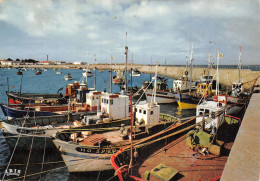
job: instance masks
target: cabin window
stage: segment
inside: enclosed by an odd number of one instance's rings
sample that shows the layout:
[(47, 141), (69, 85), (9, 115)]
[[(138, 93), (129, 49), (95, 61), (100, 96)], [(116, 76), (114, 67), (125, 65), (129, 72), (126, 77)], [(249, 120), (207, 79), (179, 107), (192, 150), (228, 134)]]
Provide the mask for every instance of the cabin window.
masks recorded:
[(104, 102), (102, 97), (101, 102), (103, 103)]
[(139, 113), (142, 113), (142, 111), (143, 110), (139, 109)]
[(151, 110), (150, 115), (153, 115), (153, 111), (152, 112)]
[(146, 110), (145, 111), (144, 109), (143, 114), (146, 114)]
[(137, 108), (135, 108), (135, 112), (137, 112)]
[(205, 112), (199, 112), (199, 114), (201, 117), (204, 113)]
[(109, 100), (106, 100), (106, 103), (109, 104)]
[(110, 100), (110, 105), (113, 105), (113, 100)]
[(92, 100), (94, 100), (94, 97), (92, 97)]
[(98, 97), (95, 98), (98, 99)]
[(209, 114), (209, 110), (207, 109), (205, 109), (205, 114)]

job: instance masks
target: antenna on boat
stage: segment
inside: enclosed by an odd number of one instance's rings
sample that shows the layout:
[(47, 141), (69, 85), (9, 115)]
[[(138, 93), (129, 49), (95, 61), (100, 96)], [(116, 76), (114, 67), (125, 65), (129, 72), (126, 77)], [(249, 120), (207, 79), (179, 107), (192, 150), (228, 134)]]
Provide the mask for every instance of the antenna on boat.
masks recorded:
[(241, 77), (240, 72), (241, 74), (240, 70), (241, 72), (241, 48), (243, 47), (240, 46), (239, 59), (238, 70), (239, 68), (239, 78), (238, 83), (242, 82), (241, 81)]

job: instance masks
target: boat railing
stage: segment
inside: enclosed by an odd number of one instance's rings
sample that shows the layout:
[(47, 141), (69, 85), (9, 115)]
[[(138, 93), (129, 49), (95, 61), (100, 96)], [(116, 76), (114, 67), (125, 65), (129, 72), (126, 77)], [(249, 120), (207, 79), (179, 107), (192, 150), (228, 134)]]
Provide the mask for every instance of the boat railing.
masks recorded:
[(177, 118), (171, 115), (160, 113), (159, 118), (163, 120), (166, 120), (168, 122), (172, 122), (176, 120), (177, 120)]

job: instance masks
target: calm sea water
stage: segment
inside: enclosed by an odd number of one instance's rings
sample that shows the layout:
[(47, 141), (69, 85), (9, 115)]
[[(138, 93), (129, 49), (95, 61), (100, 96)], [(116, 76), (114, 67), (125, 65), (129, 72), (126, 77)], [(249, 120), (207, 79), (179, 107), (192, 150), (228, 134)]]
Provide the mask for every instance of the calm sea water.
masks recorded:
[[(22, 92), (41, 93), (57, 93), (57, 90), (63, 87), (62, 93), (64, 93), (65, 88), (68, 83), (72, 83), (81, 79), (82, 75), (82, 70), (58, 70), (62, 72), (62, 74), (58, 76), (53, 69), (48, 69), (48, 71), (42, 71), (42, 75), (35, 75), (35, 70), (23, 71), (22, 86)], [(48, 172), (28, 177), (26, 177), (26, 180), (107, 180), (112, 177), (113, 177), (114, 171), (95, 173), (89, 173), (69, 174), (69, 173), (61, 157), (55, 148), (45, 153), (45, 162), (49, 164), (44, 164), (43, 171), (52, 170)], [(21, 170), (23, 174), (29, 157), (30, 158), (26, 175), (40, 172), (42, 167), (43, 151), (35, 149), (31, 154), (27, 151), (20, 150), (16, 150), (13, 159), (12, 158), (10, 168)], [(17, 69), (0, 69), (0, 103), (7, 103), (7, 97), (5, 92), (8, 90), (7, 85), (7, 76), (9, 80), (9, 87), (10, 91), (19, 91), (21, 83), (21, 76), (16, 75)], [(164, 113), (179, 117), (185, 117), (195, 115), (195, 111), (179, 111), (177, 103), (172, 104), (161, 104), (161, 112)], [(105, 90), (110, 91), (109, 72), (107, 69), (100, 73), (97, 69), (96, 74), (96, 85), (97, 90), (101, 91)], [(132, 86), (136, 86), (141, 87), (143, 81), (149, 81), (151, 76), (150, 74), (141, 74), (141, 77), (133, 77)], [(88, 87), (94, 87), (94, 76), (92, 77), (88, 77)], [(71, 73), (73, 80), (65, 82), (64, 77), (67, 73)], [(113, 84), (113, 92), (120, 92), (120, 86)], [(173, 79), (168, 78), (167, 82), (170, 88), (172, 85)], [(4, 118), (2, 111), (0, 117)], [(112, 75), (116, 75), (114, 71)], [(130, 80), (130, 75), (127, 79)], [(24, 179), (22, 178), (18, 180)]]

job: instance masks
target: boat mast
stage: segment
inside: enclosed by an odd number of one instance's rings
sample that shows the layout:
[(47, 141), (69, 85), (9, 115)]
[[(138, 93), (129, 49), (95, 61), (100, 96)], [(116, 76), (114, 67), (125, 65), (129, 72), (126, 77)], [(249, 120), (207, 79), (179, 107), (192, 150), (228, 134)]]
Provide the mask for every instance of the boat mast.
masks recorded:
[(208, 72), (207, 81), (206, 82), (210, 83), (209, 77), (210, 75), (211, 61), (212, 56), (209, 54), (208, 65)]
[[(154, 104), (156, 101), (156, 97), (157, 83), (157, 64), (156, 62), (156, 67), (155, 76), (154, 89)], [(152, 99), (151, 100), (152, 102)]]
[(112, 95), (112, 62), (113, 58), (111, 54), (110, 61), (110, 92)]
[[(8, 97), (8, 107), (9, 105), (9, 91), (10, 93), (9, 86), (9, 80), (7, 76), (7, 85)], [(8, 112), (8, 111), (7, 110), (7, 112)]]
[(132, 176), (132, 171), (133, 157), (133, 138), (132, 134), (133, 130), (132, 131), (133, 123), (133, 115), (132, 100), (132, 92), (130, 92), (130, 122), (131, 126), (130, 128), (130, 132), (131, 136), (130, 134), (131, 138), (131, 155), (130, 166), (131, 174)]
[(193, 57), (193, 42), (191, 46), (192, 46), (191, 49), (192, 47), (191, 51), (190, 64), (190, 74), (189, 87), (189, 95), (191, 92), (191, 87), (192, 75), (193, 61), (194, 60)]
[(217, 56), (217, 76), (216, 89), (216, 96), (218, 96), (219, 86), (219, 70), (218, 65), (219, 67), (219, 62), (220, 56), (219, 51), (218, 49)]
[(96, 91), (96, 66), (94, 69), (94, 88)]
[(126, 34), (126, 40), (125, 53), (126, 57), (125, 58), (125, 91), (127, 92), (128, 91), (127, 84), (128, 84), (127, 79), (127, 67), (128, 53), (127, 38), (127, 31)]
[(20, 94), (21, 96), (22, 87), (22, 83), (23, 73), (21, 76), (20, 89), (19, 95)]
[(241, 81), (241, 74), (240, 76), (241, 70), (241, 46), (240, 46), (239, 59), (238, 70), (239, 68), (239, 78), (238, 83), (242, 82)]

